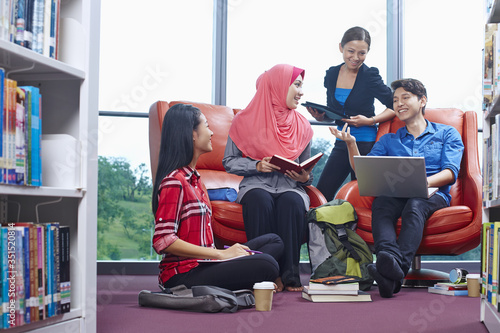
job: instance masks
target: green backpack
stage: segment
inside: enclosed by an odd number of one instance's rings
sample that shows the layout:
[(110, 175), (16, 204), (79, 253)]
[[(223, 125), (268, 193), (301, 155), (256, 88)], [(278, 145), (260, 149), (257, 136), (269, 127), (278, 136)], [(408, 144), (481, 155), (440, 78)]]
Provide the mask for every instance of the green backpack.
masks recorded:
[(335, 199), (327, 203), (318, 207), (309, 210), (307, 214), (307, 219), (309, 230), (309, 236), (308, 247), (312, 273), (311, 279), (321, 278), (338, 275), (354, 276), (358, 278), (361, 290), (369, 290), (372, 285), (374, 280), (368, 271), (367, 266), (373, 262), (373, 256), (371, 251), (366, 243), (355, 231), (357, 224), (357, 215), (352, 205), (347, 201), (340, 199)]

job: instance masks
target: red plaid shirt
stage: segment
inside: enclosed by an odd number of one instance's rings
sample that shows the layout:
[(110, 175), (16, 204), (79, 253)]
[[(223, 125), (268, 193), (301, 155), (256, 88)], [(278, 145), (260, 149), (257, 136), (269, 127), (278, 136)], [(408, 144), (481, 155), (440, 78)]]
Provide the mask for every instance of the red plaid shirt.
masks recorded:
[[(211, 223), (211, 213), (209, 201), (202, 187), (199, 172), (187, 166), (173, 171), (162, 180), (159, 189), (158, 207), (155, 218), (155, 230), (153, 238), (153, 247), (159, 255), (178, 238), (195, 245), (215, 248)], [(197, 259), (176, 256), (168, 253), (163, 253), (163, 258), (159, 266), (160, 270), (159, 282), (163, 284), (174, 275), (187, 272), (198, 265)]]

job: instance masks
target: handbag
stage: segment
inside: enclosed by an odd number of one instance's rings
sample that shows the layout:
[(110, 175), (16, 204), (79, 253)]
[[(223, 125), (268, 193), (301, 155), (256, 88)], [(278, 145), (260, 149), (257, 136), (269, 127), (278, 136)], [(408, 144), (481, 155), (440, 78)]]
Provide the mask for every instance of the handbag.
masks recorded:
[(253, 307), (255, 304), (255, 299), (252, 290), (246, 289), (233, 291), (215, 286), (193, 286), (190, 290), (184, 285), (180, 285), (172, 288), (166, 288), (159, 292), (153, 292), (146, 290), (142, 290), (139, 294), (139, 305), (147, 307), (151, 307), (199, 312), (206, 312), (213, 313), (217, 312), (234, 313), (239, 309)]

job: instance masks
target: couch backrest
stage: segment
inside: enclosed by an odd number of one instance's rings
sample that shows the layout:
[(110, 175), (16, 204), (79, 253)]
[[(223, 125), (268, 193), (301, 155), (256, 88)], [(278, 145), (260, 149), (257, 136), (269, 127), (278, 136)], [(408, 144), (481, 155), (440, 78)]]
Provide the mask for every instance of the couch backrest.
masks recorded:
[[(458, 109), (450, 108), (446, 108), (430, 109), (426, 108), (424, 118), (432, 122), (447, 124), (453, 126), (460, 134), (464, 143), (464, 152), (461, 164), (461, 169), (456, 182), (452, 187), (450, 193), (452, 196), (451, 206), (459, 205), (464, 203), (466, 193), (463, 188), (463, 183), (466, 177), (470, 177), (471, 172), (480, 174), (478, 156), (477, 131), (477, 116), (473, 111), (464, 112)], [(389, 133), (394, 133), (405, 124), (396, 117), (390, 121), (380, 124), (376, 141), (383, 135)]]
[(164, 117), (169, 108), (178, 103), (190, 104), (200, 109), (207, 119), (210, 128), (214, 133), (211, 140), (213, 149), (212, 152), (201, 155), (197, 163), (197, 170), (202, 174), (202, 178), (207, 188), (233, 187), (238, 191), (238, 185), (242, 177), (226, 173), (222, 163), (229, 130), (234, 115), (238, 110), (234, 110), (226, 106), (190, 102), (186, 101), (174, 101), (170, 102), (162, 101), (157, 101), (150, 107), (149, 116), (149, 137), (151, 169), (153, 181), (156, 173), (161, 136), (161, 128)]

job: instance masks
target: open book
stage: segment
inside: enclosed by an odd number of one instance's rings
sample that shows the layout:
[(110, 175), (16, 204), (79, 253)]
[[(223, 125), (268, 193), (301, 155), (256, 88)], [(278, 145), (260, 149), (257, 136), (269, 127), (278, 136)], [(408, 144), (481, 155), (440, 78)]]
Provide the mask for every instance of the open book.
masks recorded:
[(306, 160), (299, 164), (289, 159), (282, 157), (278, 155), (273, 155), (270, 161), (270, 163), (280, 167), (279, 172), (284, 173), (289, 170), (293, 170), (299, 173), (304, 169), (308, 169), (316, 164), (320, 160), (324, 153), (319, 153)]

